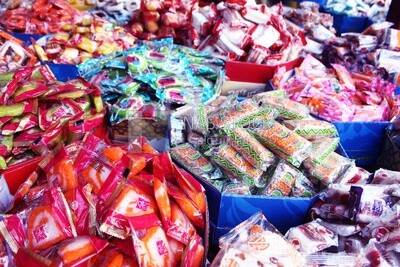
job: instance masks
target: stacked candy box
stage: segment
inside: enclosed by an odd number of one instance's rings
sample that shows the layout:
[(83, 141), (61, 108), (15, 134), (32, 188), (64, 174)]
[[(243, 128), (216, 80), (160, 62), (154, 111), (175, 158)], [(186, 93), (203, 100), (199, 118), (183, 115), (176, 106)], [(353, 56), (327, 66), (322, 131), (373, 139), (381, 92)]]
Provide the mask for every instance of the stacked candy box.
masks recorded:
[(376, 160), (380, 153), (385, 129), (391, 120), (397, 116), (399, 99), (394, 93), (396, 88), (394, 84), (387, 81), (370, 73), (351, 72), (345, 67), (339, 64), (332, 64), (332, 68), (327, 68), (319, 61), (308, 54), (300, 66), (289, 72), (282, 68), (277, 71), (272, 82), (275, 88), (285, 90), (291, 99), (309, 106), (312, 114), (333, 122), (337, 128), (343, 145), (349, 157), (357, 160), (357, 164), (366, 166), (375, 164)]
[(180, 106), (198, 101), (204, 102), (220, 94), (221, 85), (224, 78), (223, 61), (212, 57), (209, 53), (197, 51), (193, 49), (173, 44), (173, 39), (169, 38), (149, 42), (145, 42), (132, 49), (110, 56), (101, 57), (97, 59), (89, 60), (77, 66), (81, 76), (99, 85), (102, 91), (103, 100), (108, 104), (111, 112), (111, 122), (116, 136), (125, 137), (131, 136), (144, 135), (150, 139), (167, 137), (168, 116), (171, 111)]
[(353, 161), (348, 159), (340, 148), (335, 126), (329, 122), (317, 120), (311, 117), (307, 107), (289, 99), (284, 90), (260, 93), (238, 102), (235, 96), (221, 96), (209, 103), (186, 106), (173, 113), (170, 119), (171, 154), (174, 160), (198, 178), (206, 188), (207, 195), (210, 202), (210, 220), (214, 228), (213, 243), (222, 234), (249, 217), (253, 213), (261, 209), (270, 221), (274, 223), (282, 232), (303, 222), (317, 192), (338, 179), (350, 167), (356, 168)]
[[(176, 166), (172, 161), (168, 153), (160, 153), (150, 146), (144, 138), (138, 138), (122, 146), (116, 146), (88, 132), (81, 140), (43, 154), (41, 159), (24, 170), (27, 174), (15, 191), (11, 190), (10, 201), (1, 206), (3, 215), (0, 222), (1, 256), (2, 262), (25, 267), (27, 259), (39, 266), (51, 265), (58, 266), (142, 266), (158, 264), (156, 266), (204, 266), (208, 243), (208, 230), (207, 203), (202, 186), (189, 174)], [(4, 173), (5, 177), (22, 172), (15, 168), (11, 168)], [(7, 188), (7, 184), (3, 184), (2, 195)]]

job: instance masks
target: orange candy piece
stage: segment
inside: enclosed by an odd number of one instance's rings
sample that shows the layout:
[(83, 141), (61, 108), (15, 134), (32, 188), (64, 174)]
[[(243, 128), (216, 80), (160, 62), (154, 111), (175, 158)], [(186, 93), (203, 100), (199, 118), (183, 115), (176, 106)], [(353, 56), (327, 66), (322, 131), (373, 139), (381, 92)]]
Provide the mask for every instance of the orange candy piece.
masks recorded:
[(125, 151), (120, 147), (108, 147), (104, 149), (102, 153), (105, 155), (110, 162), (115, 163), (121, 159), (125, 153)]

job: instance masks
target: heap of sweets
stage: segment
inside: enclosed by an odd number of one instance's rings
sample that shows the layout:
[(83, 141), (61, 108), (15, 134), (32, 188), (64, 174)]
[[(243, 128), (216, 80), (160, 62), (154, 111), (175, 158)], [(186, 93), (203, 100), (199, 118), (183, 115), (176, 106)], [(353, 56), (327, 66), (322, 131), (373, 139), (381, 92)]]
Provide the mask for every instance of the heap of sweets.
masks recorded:
[(37, 59), (33, 52), (29, 49), (23, 48), (23, 42), (20, 40), (3, 31), (0, 30), (0, 74), (4, 74), (4, 73), (13, 71), (23, 66), (31, 66), (36, 64)]
[(209, 51), (214, 52), (216, 56), (223, 57), (229, 60), (237, 60), (260, 64), (265, 64), (273, 66), (297, 59), (303, 47), (303, 43), (300, 37), (296, 34), (291, 34), (288, 30), (283, 17), (283, 6), (280, 4), (273, 7), (269, 8), (264, 4), (256, 4), (253, 0), (245, 1), (227, 1), (221, 2), (217, 5), (211, 4), (194, 10), (192, 14), (192, 27), (188, 45), (192, 45), (202, 51)]
[(327, 42), (324, 51), (324, 60), (333, 63), (342, 64), (348, 69), (353, 72), (359, 72), (371, 77), (379, 76), (400, 86), (400, 63), (397, 59), (400, 55), (400, 42), (398, 38), (400, 31), (389, 27), (393, 25), (391, 22), (374, 23), (362, 33), (348, 33)]
[(285, 19), (288, 28), (293, 35), (298, 31), (302, 31), (305, 35), (313, 40), (320, 41), (324, 41), (335, 36), (336, 31), (333, 27), (333, 19), (332, 15), (325, 13), (319, 13), (319, 4), (312, 2), (305, 1), (300, 3), (300, 8), (283, 7), (283, 16)]
[(90, 9), (90, 13), (100, 17), (115, 24), (122, 25), (128, 23), (132, 18), (135, 13), (141, 6), (141, 0), (93, 0), (93, 9)]
[(203, 187), (189, 174), (173, 164), (167, 152), (160, 154), (141, 137), (122, 147), (110, 144), (88, 132), (82, 140), (60, 148), (58, 152), (48, 153), (14, 195), (0, 223), (0, 229), (2, 252), (1, 258), (13, 262), (18, 266), (25, 266), (28, 259), (42, 266), (202, 266), (205, 257), (206, 249), (202, 238), (206, 225), (207, 204)]
[(279, 233), (273, 225), (269, 223), (263, 214), (260, 212), (255, 214), (248, 219), (237, 226), (225, 235), (220, 238), (219, 242), (220, 250), (212, 262), (211, 267), (222, 266), (229, 266), (230, 263), (233, 266), (281, 266), (290, 267), (288, 266), (298, 267), (305, 266), (306, 262), (304, 256)]
[(223, 61), (213, 58), (207, 53), (201, 53), (193, 49), (173, 44), (173, 40), (170, 38), (145, 42), (132, 49), (110, 56), (101, 57), (97, 59), (89, 60), (77, 66), (81, 76), (99, 85), (102, 91), (103, 100), (110, 105), (111, 117), (111, 123), (115, 124), (125, 120), (136, 118), (155, 118), (166, 119), (169, 109), (196, 101), (205, 102), (216, 94), (219, 94), (221, 83), (224, 77), (224, 72), (222, 71)]
[(38, 0), (34, 1), (22, 1), (17, 5), (12, 5), (1, 15), (0, 22), (8, 32), (19, 32), (29, 34), (43, 34), (54, 33), (62, 30), (63, 24), (74, 24), (79, 23), (82, 19), (82, 12), (70, 6), (66, 1), (60, 0)]
[(361, 252), (364, 258), (364, 266), (398, 266), (400, 259), (398, 247), (400, 226), (399, 222), (400, 206), (398, 201), (400, 196), (400, 172), (380, 169), (372, 173), (364, 170), (360, 172), (353, 167), (347, 170), (345, 175), (338, 179), (324, 191), (319, 194), (319, 199), (310, 211), (311, 222), (291, 229), (284, 236), (303, 253), (317, 253), (321, 255), (330, 255), (357, 254)]
[(371, 21), (376, 22), (382, 22), (386, 20), (386, 16), (388, 12), (392, 0), (352, 0), (348, 1), (340, 0), (327, 0), (326, 4), (323, 7), (325, 11), (332, 12), (349, 16), (364, 17), (368, 17)]
[(67, 0), (67, 1), (69, 4), (71, 6), (79, 10), (85, 11), (84, 10), (92, 9), (94, 6), (95, 0)]
[(1, 141), (0, 152), (1, 168), (5, 168), (6, 166), (33, 156), (47, 153), (64, 142), (80, 138), (85, 132), (94, 131), (103, 124), (105, 111), (101, 97), (101, 92), (97, 86), (82, 79), (72, 80), (64, 83), (57, 81), (54, 75), (47, 66), (32, 66), (21, 68), (12, 73), (3, 74), (1, 83), (0, 106), (0, 137)]
[(158, 0), (141, 0), (140, 8), (137, 9), (133, 14), (132, 18), (126, 26), (132, 33), (140, 39), (151, 40), (169, 37), (185, 40), (189, 39), (189, 28), (190, 28), (192, 12), (198, 5), (198, 0), (170, 0), (166, 1)]
[(355, 163), (333, 151), (338, 147), (339, 140), (336, 129), (331, 123), (310, 118), (308, 108), (287, 98), (284, 90), (260, 93), (239, 102), (229, 97), (221, 96), (206, 105), (194, 105), (179, 110), (171, 115), (170, 122), (171, 154), (173, 158), (195, 176), (212, 184), (222, 192), (237, 194), (254, 194), (270, 196), (283, 196), (310, 197), (343, 174), (346, 169)]
[(41, 61), (65, 64), (79, 64), (89, 59), (96, 58), (106, 55), (113, 54), (126, 50), (135, 46), (136, 38), (129, 33), (122, 27), (113, 25), (112, 23), (100, 18), (85, 14), (80, 22), (75, 24), (69, 23), (63, 25), (62, 30), (54, 34), (48, 35), (36, 41), (32, 40), (33, 48)]
[(288, 73), (284, 67), (278, 68), (273, 78), (272, 83), (275, 88), (285, 90), (291, 99), (309, 106), (312, 113), (330, 121), (390, 121), (398, 112), (399, 98), (394, 95), (395, 85), (379, 77), (369, 76), (363, 73), (351, 72), (345, 67), (339, 64), (332, 64), (332, 68), (327, 68), (319, 61), (310, 55), (307, 55), (301, 65)]

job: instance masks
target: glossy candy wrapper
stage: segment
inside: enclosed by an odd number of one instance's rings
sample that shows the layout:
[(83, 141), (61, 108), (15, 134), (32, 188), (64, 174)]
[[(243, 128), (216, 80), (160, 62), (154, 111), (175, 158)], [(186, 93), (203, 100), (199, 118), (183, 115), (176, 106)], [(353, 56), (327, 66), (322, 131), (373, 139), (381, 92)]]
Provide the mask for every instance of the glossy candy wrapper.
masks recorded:
[(309, 158), (304, 161), (304, 165), (308, 173), (318, 181), (322, 182), (322, 184), (327, 185), (331, 183), (345, 171), (351, 164), (350, 160), (340, 155), (335, 152), (332, 152), (319, 164), (316, 163), (309, 159)]
[(224, 128), (224, 132), (229, 136), (228, 143), (230, 145), (237, 151), (250, 163), (255, 167), (260, 169), (266, 171), (269, 166), (275, 161), (275, 156), (269, 151), (252, 136), (243, 128), (232, 128), (228, 127)]
[(297, 178), (293, 188), (292, 189), (291, 196), (298, 197), (312, 197), (316, 195), (319, 190), (318, 189), (305, 175), (301, 174), (297, 177)]
[(351, 253), (319, 253), (315, 254), (311, 254), (305, 256), (307, 266), (321, 266), (342, 267), (359, 267), (363, 266), (364, 262), (364, 258), (361, 254)]
[(227, 144), (221, 144), (220, 146), (207, 152), (219, 166), (225, 170), (229, 178), (233, 180), (237, 179), (251, 186), (261, 187), (265, 184), (265, 180), (263, 178), (263, 171), (257, 168), (252, 165), (237, 151), (231, 146)]
[(308, 157), (311, 149), (312, 144), (307, 140), (293, 132), (281, 124), (275, 121), (271, 121), (271, 122), (263, 124), (263, 127), (252, 129), (251, 128), (250, 133), (254, 136), (264, 145), (269, 149), (274, 152), (278, 154), (281, 158), (285, 159), (289, 162), (296, 167), (299, 167), (303, 160)]
[(265, 188), (259, 193), (260, 195), (273, 196), (289, 196), (293, 189), (299, 176), (302, 175), (300, 171), (295, 168), (290, 164), (282, 160), (277, 164), (273, 176), (267, 180), (267, 184)]
[(319, 164), (321, 164), (329, 155), (335, 151), (339, 144), (340, 139), (338, 138), (322, 138), (312, 142), (312, 144), (313, 148), (309, 158), (307, 159)]
[(286, 233), (285, 238), (299, 251), (304, 253), (309, 254), (321, 251), (329, 247), (338, 245), (338, 238), (336, 234), (322, 225), (319, 219), (311, 222), (292, 228)]
[(224, 236), (220, 238), (220, 250), (210, 266), (229, 266), (232, 264), (254, 266), (261, 264), (269, 265), (292, 266), (304, 266), (304, 257), (288, 242), (281, 235), (266, 219), (262, 213), (256, 213), (247, 220), (237, 226)]
[(328, 122), (323, 121), (319, 120), (304, 119), (300, 120), (287, 120), (283, 121), (283, 125), (284, 125), (289, 129), (300, 135), (308, 140), (314, 140), (319, 139), (325, 137), (336, 137), (338, 134), (336, 129), (334, 125)]
[(207, 179), (216, 179), (221, 178), (222, 174), (221, 174), (220, 170), (213, 166), (207, 158), (206, 158), (198, 151), (192, 146), (187, 143), (178, 146), (171, 149), (171, 157), (175, 160), (185, 168), (195, 175)]
[(371, 184), (398, 184), (400, 181), (400, 173), (396, 171), (393, 171), (385, 169), (379, 168), (381, 169), (376, 170), (372, 179)]
[(341, 184), (365, 184), (369, 183), (372, 174), (366, 170), (353, 164), (341, 175), (334, 181), (334, 183)]
[(293, 101), (288, 98), (284, 97), (272, 96), (267, 96), (269, 97), (262, 98), (258, 101), (264, 106), (271, 106), (278, 110), (279, 112), (278, 118), (279, 117), (283, 119), (302, 119), (308, 117), (309, 113), (309, 111), (307, 107)]

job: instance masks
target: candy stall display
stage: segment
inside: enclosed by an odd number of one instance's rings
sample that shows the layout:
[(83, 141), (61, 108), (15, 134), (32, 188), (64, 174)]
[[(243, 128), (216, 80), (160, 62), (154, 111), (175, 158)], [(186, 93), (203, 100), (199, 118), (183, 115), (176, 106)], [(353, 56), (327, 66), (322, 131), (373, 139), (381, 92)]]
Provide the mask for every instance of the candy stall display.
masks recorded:
[(256, 94), (239, 102), (235, 95), (221, 96), (205, 104), (184, 106), (173, 113), (170, 119), (170, 137), (172, 158), (201, 181), (206, 188), (209, 201), (220, 204), (210, 207), (210, 220), (215, 226), (217, 232), (212, 237), (214, 242), (220, 235), (241, 222), (257, 210), (262, 210), (266, 216), (280, 231), (284, 232), (291, 227), (303, 223), (314, 196), (322, 189), (341, 177), (349, 167), (357, 168), (352, 160), (348, 159), (339, 144), (336, 128), (331, 123), (312, 118), (307, 107), (289, 99), (284, 90)]
[(122, 27), (113, 25), (112, 23), (100, 18), (87, 14), (81, 15), (81, 21), (73, 23), (65, 23), (59, 31), (53, 34), (47, 35), (36, 41), (32, 40), (32, 46), (38, 57), (43, 62), (50, 62), (60, 64), (79, 64), (89, 59), (120, 52), (134, 47), (137, 39), (133, 36)]
[(39, 266), (79, 266), (166, 266), (200, 266), (204, 264), (207, 245), (206, 235), (208, 226), (207, 213), (207, 204), (202, 186), (189, 174), (176, 166), (171, 160), (167, 152), (160, 154), (148, 145), (144, 139), (131, 140), (132, 142), (123, 146), (114, 146), (88, 132), (82, 140), (46, 153), (44, 158), (12, 197), (11, 202), (5, 205), (5, 214), (0, 222), (0, 231), (2, 252), (0, 256), (3, 262), (23, 267), (27, 260), (32, 260)]
[(39, 0), (35, 1), (13, 1), (18, 3), (7, 7), (9, 7), (1, 16), (0, 23), (7, 31), (14, 32), (20, 32), (30, 34), (40, 34), (42, 35), (50, 33), (55, 33), (61, 30), (64, 24), (72, 24), (79, 23), (82, 18), (82, 13), (78, 10), (72, 7), (64, 0)]
[(95, 132), (98, 127), (103, 127), (105, 110), (100, 96), (101, 92), (97, 86), (82, 79), (71, 80), (65, 83), (57, 81), (48, 66), (27, 66), (19, 69), (12, 73), (3, 74), (2, 86), (0, 113), (1, 123), (1, 165), (2, 169), (17, 162), (47, 153), (67, 141), (78, 139), (85, 133), (91, 131)]
[[(169, 112), (177, 107), (195, 102), (204, 102), (219, 94), (222, 80), (224, 79), (224, 73), (222, 69), (224, 61), (211, 57), (209, 53), (199, 52), (193, 49), (173, 44), (172, 39), (168, 38), (149, 42), (144, 42), (132, 49), (110, 56), (101, 57), (97, 59), (89, 60), (77, 66), (81, 76), (100, 86), (103, 99), (109, 106), (111, 114), (110, 121), (114, 126), (124, 121), (138, 119), (154, 120), (167, 122)], [(167, 132), (166, 124), (161, 134), (165, 136)], [(127, 135), (129, 131), (125, 130), (123, 134)]]

